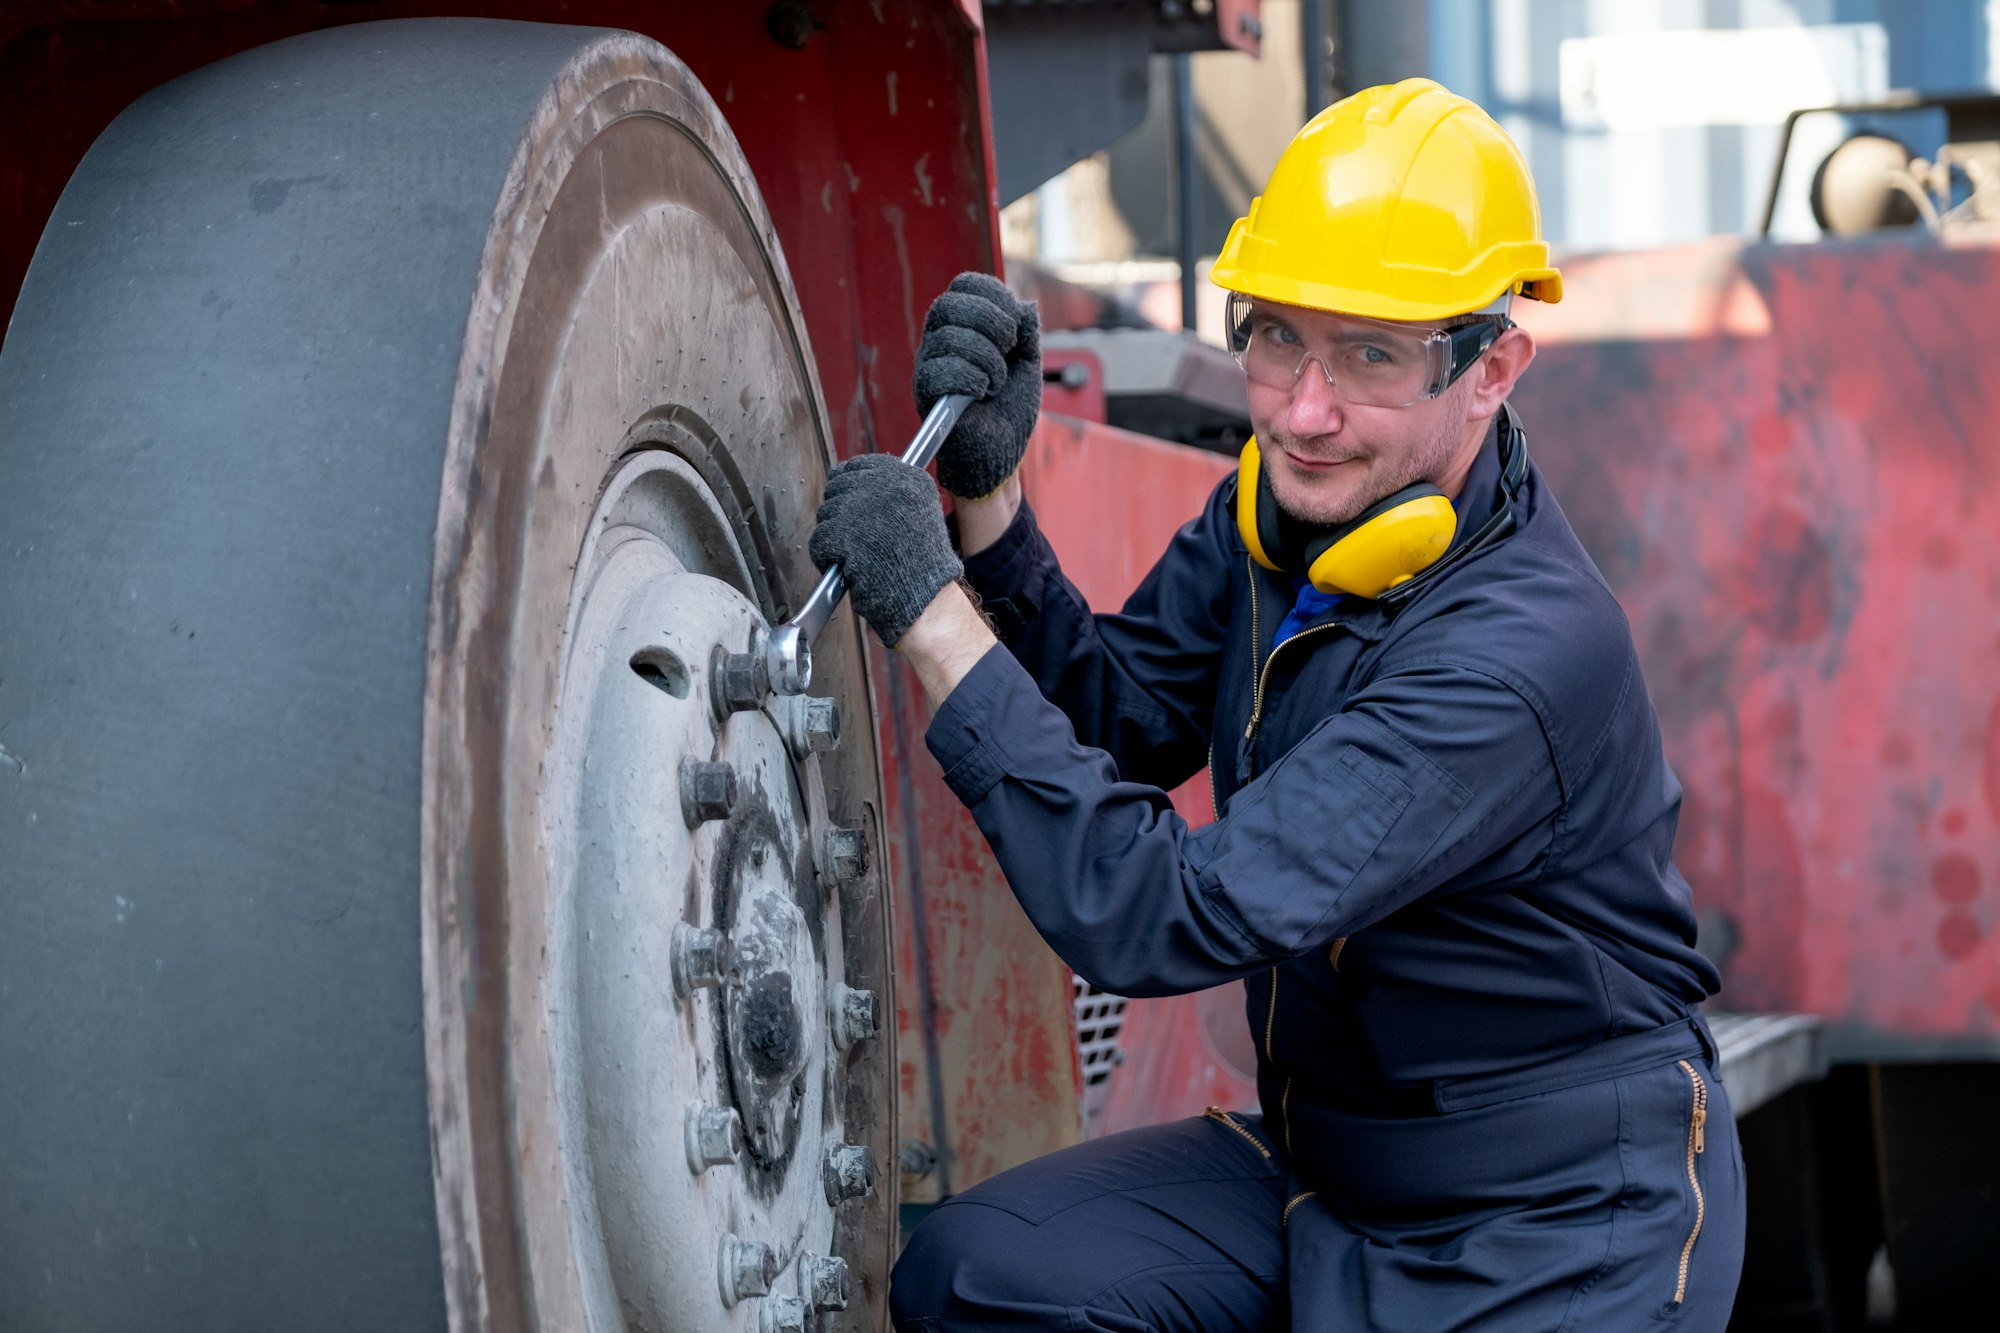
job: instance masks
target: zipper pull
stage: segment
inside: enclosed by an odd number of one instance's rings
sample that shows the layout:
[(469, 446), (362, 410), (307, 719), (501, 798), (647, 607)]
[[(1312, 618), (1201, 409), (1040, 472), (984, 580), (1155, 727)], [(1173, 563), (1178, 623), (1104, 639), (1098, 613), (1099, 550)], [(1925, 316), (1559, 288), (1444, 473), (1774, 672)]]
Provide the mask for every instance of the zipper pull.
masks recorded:
[(1705, 1106), (1698, 1104), (1694, 1107), (1692, 1114), (1692, 1124), (1694, 1139), (1694, 1151), (1698, 1154), (1705, 1152), (1705, 1122), (1707, 1118)]

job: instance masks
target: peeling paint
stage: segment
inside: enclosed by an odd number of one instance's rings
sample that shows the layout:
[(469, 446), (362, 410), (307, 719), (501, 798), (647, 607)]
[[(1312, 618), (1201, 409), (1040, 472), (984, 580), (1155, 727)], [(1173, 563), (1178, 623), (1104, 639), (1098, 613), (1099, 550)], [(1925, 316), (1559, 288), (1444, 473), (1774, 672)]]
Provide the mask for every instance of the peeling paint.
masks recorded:
[(928, 207), (933, 206), (934, 202), (933, 180), (926, 168), (931, 156), (931, 153), (924, 153), (916, 160), (914, 171), (920, 196), (924, 205)]

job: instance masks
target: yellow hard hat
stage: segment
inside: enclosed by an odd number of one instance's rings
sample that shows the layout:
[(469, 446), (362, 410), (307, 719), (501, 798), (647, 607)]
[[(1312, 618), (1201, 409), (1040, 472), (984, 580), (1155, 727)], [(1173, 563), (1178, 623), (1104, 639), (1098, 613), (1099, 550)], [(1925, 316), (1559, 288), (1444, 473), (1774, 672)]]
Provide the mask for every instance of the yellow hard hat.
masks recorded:
[(1282, 154), (1263, 193), (1233, 226), (1211, 276), (1224, 289), (1291, 305), (1404, 321), (1433, 320), (1486, 309), (1509, 291), (1552, 303), (1561, 299), (1561, 274), (1550, 265), (1532, 178), (1516, 144), (1481, 108), (1430, 80), (1414, 78), (1357, 92), (1313, 117)]

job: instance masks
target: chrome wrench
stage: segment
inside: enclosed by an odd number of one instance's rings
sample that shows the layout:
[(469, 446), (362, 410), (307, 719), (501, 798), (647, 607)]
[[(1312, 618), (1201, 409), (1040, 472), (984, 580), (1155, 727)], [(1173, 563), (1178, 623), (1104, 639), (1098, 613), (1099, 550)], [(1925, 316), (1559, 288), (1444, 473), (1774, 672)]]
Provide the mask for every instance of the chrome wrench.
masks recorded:
[[(829, 568), (797, 615), (772, 630), (766, 645), (766, 668), (771, 689), (778, 695), (800, 695), (810, 687), (812, 672), (812, 648), (844, 596), (847, 588), (840, 567)], [(971, 395), (946, 395), (936, 403), (901, 456), (901, 461), (921, 469), (932, 461), (964, 410), (974, 401)]]

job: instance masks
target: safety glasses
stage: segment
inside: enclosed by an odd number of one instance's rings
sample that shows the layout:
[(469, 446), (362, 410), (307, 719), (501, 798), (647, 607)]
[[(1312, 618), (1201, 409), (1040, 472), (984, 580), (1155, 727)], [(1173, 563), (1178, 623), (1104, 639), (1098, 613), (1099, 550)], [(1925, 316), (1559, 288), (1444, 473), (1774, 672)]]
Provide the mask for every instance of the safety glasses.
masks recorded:
[(1437, 396), (1452, 383), (1512, 324), (1505, 314), (1451, 328), (1422, 328), (1362, 317), (1312, 313), (1310, 329), (1303, 320), (1288, 319), (1285, 306), (1258, 305), (1250, 296), (1231, 292), (1225, 319), (1230, 351), (1253, 384), (1276, 389), (1292, 389), (1309, 362), (1316, 362), (1336, 392), (1351, 403), (1388, 408), (1405, 407)]

